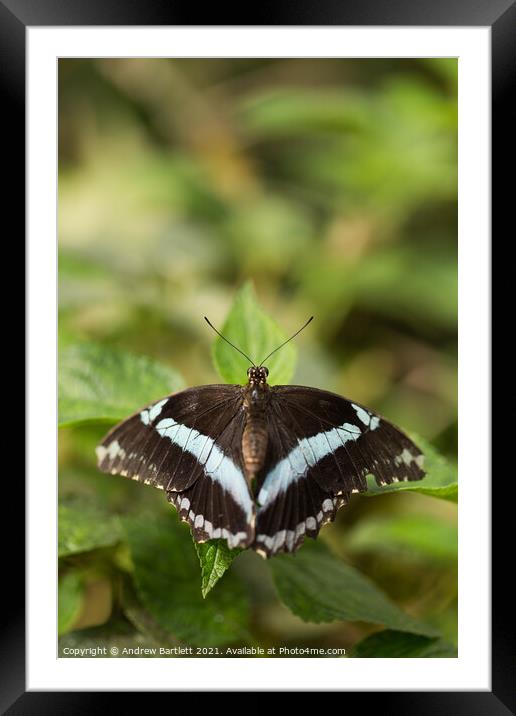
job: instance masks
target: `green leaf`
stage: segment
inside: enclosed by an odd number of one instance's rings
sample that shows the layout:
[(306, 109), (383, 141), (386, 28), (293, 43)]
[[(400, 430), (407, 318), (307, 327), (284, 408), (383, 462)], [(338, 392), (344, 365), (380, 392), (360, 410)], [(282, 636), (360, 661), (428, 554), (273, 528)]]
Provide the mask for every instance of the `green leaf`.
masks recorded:
[(158, 642), (148, 635), (140, 633), (128, 622), (122, 618), (116, 617), (102, 625), (74, 631), (68, 633), (59, 639), (59, 658), (149, 658), (163, 656), (159, 651), (159, 647), (165, 644)]
[(123, 612), (125, 616), (138, 631), (162, 646), (173, 646), (181, 643), (171, 634), (161, 626), (141, 603), (138, 598), (132, 580), (127, 576), (122, 580), (120, 592), (120, 601)]
[(228, 546), (226, 540), (220, 539), (216, 539), (201, 543), (195, 543), (196, 550), (198, 555), (201, 567), (201, 590), (204, 598), (224, 574), (231, 564), (233, 560), (242, 550), (236, 549), (231, 550)]
[(68, 502), (60, 503), (58, 507), (58, 556), (63, 557), (113, 545), (120, 541), (122, 535), (117, 517), (99, 508), (91, 502), (83, 498)]
[(183, 381), (177, 372), (171, 368), (149, 359), (99, 345), (86, 343), (62, 347), (59, 353), (59, 422), (61, 426), (93, 421), (114, 424), (146, 404), (178, 390), (183, 387)]
[(456, 469), (425, 440), (412, 434), (411, 438), (418, 445), (425, 455), (425, 462), (424, 467), (428, 474), (420, 481), (394, 483), (390, 485), (378, 486), (372, 476), (368, 477), (369, 491), (364, 495), (371, 496), (394, 492), (409, 491), (433, 496), (442, 499), (454, 502), (458, 501), (458, 486)]
[(437, 638), (429, 638), (424, 636), (391, 630), (383, 630), (368, 637), (354, 646), (348, 656), (352, 658), (457, 658), (457, 650), (452, 644), (443, 639)]
[(69, 571), (59, 578), (58, 587), (58, 634), (61, 635), (71, 630), (79, 615), (82, 609), (84, 598), (84, 586), (82, 573), (78, 571)]
[(132, 517), (122, 518), (123, 527), (126, 534), (133, 564), (136, 589), (139, 599), (158, 624), (184, 642), (201, 646), (218, 645), (236, 640), (244, 636), (249, 610), (247, 596), (240, 582), (233, 575), (229, 574), (219, 588), (204, 600), (198, 587), (199, 565), (189, 532), (185, 525), (179, 524), (176, 516), (171, 514), (162, 516), (150, 513)]
[(418, 514), (404, 514), (363, 520), (348, 534), (348, 547), (353, 550), (405, 554), (413, 556), (426, 556), (441, 561), (456, 562), (458, 533), (456, 524), (430, 515)]
[(383, 625), (392, 629), (433, 636), (437, 633), (435, 629), (406, 614), (398, 607), (366, 577), (352, 567), (333, 556), (321, 542), (306, 543), (298, 554), (277, 556), (271, 562), (272, 573), (280, 598), (292, 612), (305, 621), (318, 623), (336, 621), (362, 621)]
[[(265, 313), (258, 303), (251, 283), (246, 283), (236, 297), (221, 331), (225, 336), (257, 364), (284, 341), (287, 337), (272, 318)], [(245, 383), (249, 363), (242, 355), (220, 338), (217, 337), (213, 345), (213, 355), (215, 366), (224, 380), (229, 383)], [(294, 372), (297, 352), (294, 343), (289, 343), (271, 357), (266, 363), (269, 370), (269, 381), (271, 385), (288, 383)]]

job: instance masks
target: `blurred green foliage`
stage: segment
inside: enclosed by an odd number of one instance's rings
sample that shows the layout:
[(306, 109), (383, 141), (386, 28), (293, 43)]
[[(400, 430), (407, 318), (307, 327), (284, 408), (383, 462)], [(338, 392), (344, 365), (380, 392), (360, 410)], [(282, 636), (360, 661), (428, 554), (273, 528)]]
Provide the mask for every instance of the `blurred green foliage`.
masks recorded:
[(104, 420), (108, 423), (116, 422), (128, 416), (131, 411), (149, 401), (149, 395), (167, 394), (185, 387), (182, 378), (172, 368), (162, 365), (140, 356), (136, 356), (90, 343), (82, 342), (69, 345), (61, 345), (59, 353), (59, 376), (58, 393), (59, 421), (60, 425), (83, 422)]
[[(456, 640), (456, 377), (457, 61), (448, 59), (380, 60), (68, 60), (59, 60), (59, 250), (60, 420), (69, 426), (60, 429), (59, 620), (62, 645), (166, 646), (180, 644), (346, 647), (350, 656), (454, 656)], [(221, 327), (239, 290), (251, 280), (262, 305), (265, 329), (272, 317), (289, 334), (313, 313), (316, 319), (297, 341), (300, 356), (293, 382), (334, 390), (369, 406), (421, 437), (434, 467), (426, 490), (355, 497), (315, 544), (305, 545), (297, 556), (275, 558), (267, 565), (252, 553), (226, 554), (223, 546), (209, 543), (197, 551), (162, 493), (95, 470), (94, 447), (109, 423), (181, 386), (220, 381), (209, 358), (213, 335), (202, 319), (204, 314)], [(214, 343), (215, 366), (225, 379), (246, 368), (244, 359)], [(292, 346), (277, 354), (277, 380), (288, 381), (293, 362)], [(238, 336), (242, 321), (227, 324), (246, 345), (267, 333)], [(245, 309), (251, 287), (239, 295)], [(315, 581), (328, 587), (314, 592)]]

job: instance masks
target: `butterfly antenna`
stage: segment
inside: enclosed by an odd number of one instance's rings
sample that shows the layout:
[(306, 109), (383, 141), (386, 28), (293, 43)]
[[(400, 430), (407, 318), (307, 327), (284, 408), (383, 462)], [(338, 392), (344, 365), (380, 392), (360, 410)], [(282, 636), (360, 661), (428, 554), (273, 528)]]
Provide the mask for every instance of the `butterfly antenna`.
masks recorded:
[(298, 335), (303, 329), (307, 327), (309, 323), (313, 320), (314, 316), (313, 316), (308, 319), (304, 325), (289, 338), (281, 344), (265, 357), (258, 366), (262, 366), (265, 361), (269, 358), (276, 352), (285, 345)]
[(203, 317), (208, 324), (222, 339), (236, 350), (242, 355), (255, 367), (255, 364), (243, 351), (236, 346), (217, 330), (209, 320), (206, 316)]

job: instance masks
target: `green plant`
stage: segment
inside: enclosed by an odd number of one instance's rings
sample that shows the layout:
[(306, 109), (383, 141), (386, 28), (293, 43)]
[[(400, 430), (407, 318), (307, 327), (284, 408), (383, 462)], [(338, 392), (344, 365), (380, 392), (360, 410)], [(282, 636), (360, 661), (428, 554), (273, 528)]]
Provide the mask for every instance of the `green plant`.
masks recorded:
[[(213, 649), (212, 655), (222, 655), (226, 645), (252, 645), (260, 642), (260, 628), (253, 624), (252, 570), (267, 570), (283, 605), (303, 622), (315, 624), (356, 622), (385, 627), (382, 632), (355, 643), (350, 656), (455, 656), (455, 649), (432, 619), (408, 613), (376, 583), (339, 555), (342, 546), (330, 538), (331, 528), (325, 528), (316, 543), (309, 540), (297, 554), (275, 557), (263, 566), (257, 556), (228, 549), (225, 541), (217, 540), (194, 546), (187, 528), (159, 493), (121, 478), (96, 474), (93, 463), (94, 445), (103, 430), (147, 403), (180, 388), (184, 383), (177, 372), (154, 361), (100, 345), (67, 341), (60, 349), (59, 408), (64, 452), (72, 432), (79, 459), (61, 486), (59, 516), (59, 553), (62, 576), (59, 587), (61, 645), (91, 644), (95, 637), (108, 644), (129, 644), (127, 656), (134, 655), (135, 644), (145, 644), (150, 656), (176, 655), (178, 646)], [(285, 338), (275, 321), (258, 305), (252, 286), (246, 283), (234, 301), (223, 330), (244, 351), (258, 360)], [(457, 500), (457, 480), (452, 467), (435, 449), (425, 443), (428, 475), (421, 483), (391, 485), (386, 490), (372, 486), (366, 496), (408, 492), (452, 502)], [(87, 575), (93, 564), (111, 585), (115, 606), (103, 627), (77, 630), (88, 585)], [(218, 337), (213, 348), (214, 363), (224, 381), (245, 383), (247, 363)], [(287, 382), (295, 372), (296, 348), (290, 343), (271, 360), (271, 383)], [(386, 526), (374, 524), (365, 536), (351, 529), (351, 548), (373, 547), (385, 539)], [(414, 524), (399, 522), (389, 528), (399, 544), (409, 546)], [(415, 548), (426, 547), (440, 527), (427, 520)], [(160, 647), (169, 649), (171, 654), (151, 653)], [(454, 549), (446, 540), (448, 558)]]

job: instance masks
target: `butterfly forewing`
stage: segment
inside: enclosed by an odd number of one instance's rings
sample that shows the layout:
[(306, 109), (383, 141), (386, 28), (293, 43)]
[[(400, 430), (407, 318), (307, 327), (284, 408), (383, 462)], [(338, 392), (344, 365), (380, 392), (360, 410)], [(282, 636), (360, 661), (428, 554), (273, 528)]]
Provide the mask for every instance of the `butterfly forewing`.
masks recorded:
[(287, 414), (291, 429), (299, 440), (308, 439), (308, 455), (320, 462), (319, 469), (313, 473), (316, 480), (323, 474), (321, 487), (347, 491), (367, 491), (366, 474), (372, 474), (380, 485), (399, 480), (419, 480), (424, 476), (422, 452), (401, 430), (381, 416), (362, 405), (330, 392), (301, 386), (278, 386), (272, 389), (273, 396), (272, 405), (278, 415)]

